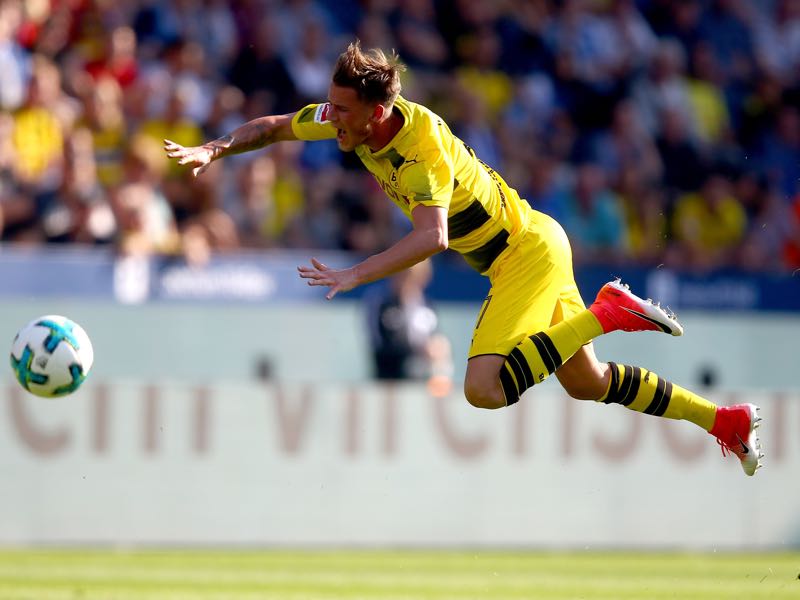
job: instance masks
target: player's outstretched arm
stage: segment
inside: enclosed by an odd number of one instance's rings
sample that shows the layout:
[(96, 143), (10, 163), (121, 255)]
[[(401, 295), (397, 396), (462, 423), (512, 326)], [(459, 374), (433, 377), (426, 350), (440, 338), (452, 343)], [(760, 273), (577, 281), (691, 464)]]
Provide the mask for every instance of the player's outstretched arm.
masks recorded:
[(229, 134), (200, 146), (186, 147), (170, 140), (164, 140), (164, 148), (169, 158), (178, 159), (178, 164), (189, 166), (195, 176), (204, 172), (213, 161), (228, 155), (236, 154), (258, 149), (279, 141), (287, 141), (299, 139), (294, 135), (291, 126), (293, 114), (265, 116), (249, 121)]
[(399, 240), (387, 250), (371, 256), (362, 262), (352, 267), (338, 270), (329, 267), (314, 258), (311, 259), (311, 266), (298, 266), (299, 276), (307, 280), (308, 285), (329, 287), (326, 297), (330, 301), (338, 292), (346, 292), (360, 285), (378, 280), (410, 267), (435, 254), (448, 248), (447, 209), (440, 207), (417, 206), (412, 212), (413, 230)]

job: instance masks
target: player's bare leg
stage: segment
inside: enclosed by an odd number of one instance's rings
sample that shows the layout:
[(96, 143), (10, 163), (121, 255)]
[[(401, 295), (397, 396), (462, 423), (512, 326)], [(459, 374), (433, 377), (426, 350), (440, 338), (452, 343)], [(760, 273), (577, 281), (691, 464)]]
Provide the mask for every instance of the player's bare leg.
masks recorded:
[(593, 344), (589, 343), (582, 347), (554, 373), (564, 389), (573, 398), (583, 400), (596, 400), (606, 393), (610, 378), (610, 369), (608, 363), (600, 362), (595, 355)]
[(464, 385), (465, 396), (469, 403), (478, 408), (493, 409), (501, 408), (507, 405), (503, 391), (500, 385), (499, 374), (506, 359), (505, 356), (490, 354), (492, 355), (482, 355), (470, 358), (468, 362)]

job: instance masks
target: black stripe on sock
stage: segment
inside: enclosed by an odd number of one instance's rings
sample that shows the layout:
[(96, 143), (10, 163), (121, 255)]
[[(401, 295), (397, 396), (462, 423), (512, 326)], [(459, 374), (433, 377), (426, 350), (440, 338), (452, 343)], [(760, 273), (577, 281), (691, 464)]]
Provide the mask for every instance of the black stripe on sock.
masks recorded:
[(663, 416), (667, 409), (669, 405), (671, 399), (672, 391), (673, 387), (671, 382), (665, 380), (661, 380), (665, 382), (665, 389), (662, 401), (659, 407), (656, 408), (653, 413), (654, 416)]
[(633, 403), (636, 398), (641, 385), (641, 378), (642, 376), (640, 368), (636, 367), (625, 366), (625, 376), (630, 382), (627, 390), (625, 394), (621, 399), (620, 403), (626, 407)]
[(555, 362), (551, 356), (544, 342), (535, 335), (529, 337), (535, 346), (537, 351), (541, 358), (548, 373), (552, 374), (555, 370)]
[(551, 338), (545, 332), (540, 332), (534, 335), (543, 342), (553, 360), (555, 367), (551, 373), (562, 366), (563, 362), (562, 358)]
[(617, 385), (612, 401), (621, 404), (625, 401), (633, 384), (633, 368), (626, 365), (622, 365), (623, 369), (622, 375), (617, 377)]
[(611, 377), (609, 389), (605, 399), (603, 402), (607, 404), (618, 402), (619, 373), (617, 364), (612, 362), (607, 362), (611, 370), (610, 377)]
[(644, 411), (647, 414), (654, 415), (659, 408), (663, 400), (665, 393), (666, 381), (658, 376), (657, 381), (656, 390), (652, 401)]
[(623, 365), (623, 372), (621, 376), (615, 400), (616, 403), (622, 403), (626, 398), (630, 390), (633, 383), (633, 368), (627, 365)]
[(517, 381), (517, 386), (520, 395), (526, 390), (534, 384), (533, 374), (522, 351), (517, 347), (511, 352), (505, 362), (510, 365)]
[(505, 365), (500, 370), (500, 379), (507, 406), (516, 403), (519, 399), (520, 395), (512, 377)]

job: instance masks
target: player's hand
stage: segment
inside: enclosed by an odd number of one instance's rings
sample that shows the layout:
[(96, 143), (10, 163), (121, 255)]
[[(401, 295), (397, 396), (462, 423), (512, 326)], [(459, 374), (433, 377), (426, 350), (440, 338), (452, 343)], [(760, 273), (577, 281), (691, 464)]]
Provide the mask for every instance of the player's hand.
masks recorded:
[(179, 165), (186, 165), (192, 168), (193, 175), (197, 176), (204, 172), (215, 158), (216, 152), (215, 148), (208, 145), (197, 146), (193, 147), (186, 147), (169, 140), (164, 139), (164, 148), (169, 158), (177, 158)]
[(311, 266), (298, 266), (299, 276), (307, 280), (308, 285), (313, 286), (326, 286), (330, 288), (326, 295), (326, 299), (330, 300), (339, 292), (345, 292), (355, 288), (358, 284), (355, 274), (355, 272), (352, 268), (340, 270), (331, 269), (313, 257), (311, 260)]

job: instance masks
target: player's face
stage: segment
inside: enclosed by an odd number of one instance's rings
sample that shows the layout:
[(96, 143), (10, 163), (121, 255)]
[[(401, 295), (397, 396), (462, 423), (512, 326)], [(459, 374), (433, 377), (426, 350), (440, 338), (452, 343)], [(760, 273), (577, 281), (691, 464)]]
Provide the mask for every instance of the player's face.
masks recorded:
[(341, 151), (353, 151), (359, 144), (367, 143), (373, 132), (373, 118), (377, 104), (369, 104), (361, 101), (354, 89), (331, 84), (328, 97), (330, 103), (329, 120), (337, 129), (337, 143)]

